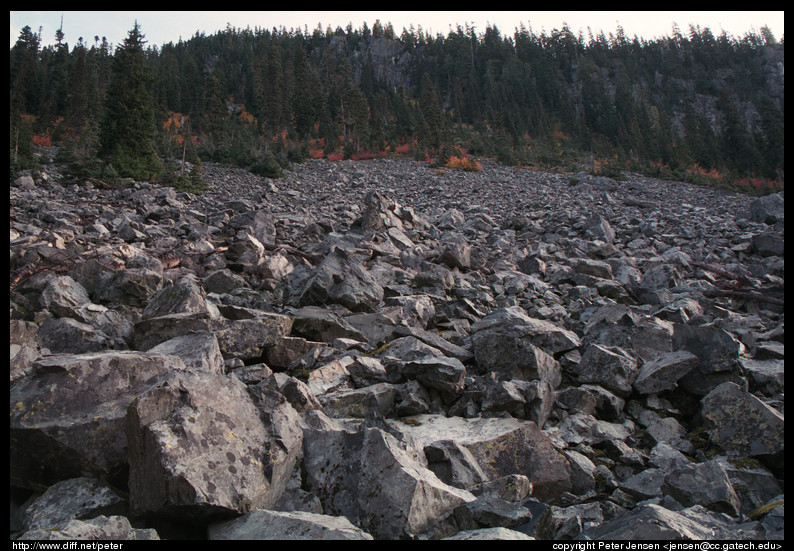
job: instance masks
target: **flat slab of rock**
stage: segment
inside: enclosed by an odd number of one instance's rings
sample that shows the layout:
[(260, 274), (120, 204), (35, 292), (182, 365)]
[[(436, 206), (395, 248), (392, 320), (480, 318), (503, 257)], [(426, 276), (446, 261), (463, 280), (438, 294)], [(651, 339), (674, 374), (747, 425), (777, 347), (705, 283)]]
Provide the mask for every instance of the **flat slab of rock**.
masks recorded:
[(208, 536), (210, 540), (372, 540), (373, 537), (351, 523), (345, 516), (331, 516), (308, 512), (296, 511), (286, 512), (267, 510), (256, 510), (230, 521), (215, 523), (208, 528)]
[(676, 512), (655, 504), (640, 505), (639, 507), (624, 515), (583, 531), (579, 539), (598, 540), (699, 540), (726, 539), (753, 539), (759, 536), (751, 530), (758, 523), (749, 523), (745, 525), (736, 524), (726, 516), (711, 512), (700, 506), (696, 506)]
[(534, 540), (535, 538), (521, 532), (507, 528), (501, 527), (494, 527), (492, 528), (486, 528), (461, 531), (454, 535), (441, 539), (446, 540)]
[(122, 516), (112, 516), (108, 517), (102, 515), (88, 520), (70, 520), (55, 530), (37, 528), (23, 534), (17, 539), (22, 540), (160, 540), (155, 529), (137, 529), (132, 527), (128, 519)]
[(676, 388), (678, 380), (694, 368), (699, 362), (697, 356), (685, 350), (664, 354), (658, 358), (642, 365), (636, 378), (633, 383), (634, 390), (642, 394), (656, 393)]
[(148, 350), (152, 354), (164, 354), (177, 356), (181, 358), (187, 367), (222, 375), (224, 371), (224, 360), (217, 339), (214, 334), (204, 331), (200, 331), (177, 337), (164, 342)]

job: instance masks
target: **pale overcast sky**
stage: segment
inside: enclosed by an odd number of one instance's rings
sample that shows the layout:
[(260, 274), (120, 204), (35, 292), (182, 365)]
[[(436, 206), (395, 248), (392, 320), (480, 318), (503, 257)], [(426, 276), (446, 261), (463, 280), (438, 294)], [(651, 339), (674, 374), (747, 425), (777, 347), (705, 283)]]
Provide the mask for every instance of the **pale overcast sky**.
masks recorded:
[(231, 25), (238, 28), (290, 28), (313, 31), (318, 25), (344, 28), (351, 22), (354, 29), (360, 29), (364, 21), (371, 28), (378, 18), (384, 25), (389, 21), (398, 35), (412, 24), (433, 35), (446, 34), (457, 26), (474, 25), (478, 33), (483, 32), (488, 24), (495, 25), (503, 35), (512, 35), (521, 23), (539, 33), (561, 27), (566, 22), (574, 33), (582, 30), (587, 41), (589, 26), (595, 35), (602, 31), (615, 34), (619, 23), (629, 39), (636, 35), (648, 39), (671, 35), (674, 21), (685, 35), (691, 24), (707, 27), (717, 36), (723, 31), (737, 38), (752, 30), (756, 32), (766, 24), (778, 40), (784, 35), (784, 12), (696, 11), (598, 11), (594, 12), (576, 11), (352, 11), (261, 11), (257, 12), (235, 11), (137, 11), (10, 11), (10, 48), (14, 45), (22, 28), (27, 24), (35, 33), (42, 26), (42, 41), (45, 46), (54, 43), (54, 37), (63, 16), (63, 31), (71, 49), (81, 36), (88, 45), (94, 44), (94, 36), (105, 37), (114, 45), (120, 45), (137, 19), (150, 46), (187, 40), (198, 31), (210, 35)]

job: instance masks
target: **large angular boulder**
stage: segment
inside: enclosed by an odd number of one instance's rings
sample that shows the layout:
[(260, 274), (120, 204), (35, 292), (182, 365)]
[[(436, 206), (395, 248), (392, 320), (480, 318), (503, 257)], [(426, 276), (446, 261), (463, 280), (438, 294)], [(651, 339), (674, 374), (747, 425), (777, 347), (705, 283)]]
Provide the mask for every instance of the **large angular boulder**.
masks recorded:
[(739, 360), (740, 343), (736, 338), (723, 329), (707, 325), (701, 326), (674, 324), (673, 344), (674, 350), (686, 350), (698, 357), (699, 362), (691, 371), (679, 380), (681, 386), (689, 392), (703, 397), (720, 384), (726, 382), (740, 382), (741, 374)]
[(437, 389), (449, 402), (464, 391), (466, 371), (464, 366), (458, 359), (441, 356), (427, 356), (422, 358), (408, 361), (402, 366), (401, 373), (405, 377), (419, 381), (424, 387)]
[(461, 270), (468, 270), (472, 265), (472, 247), (462, 235), (458, 234), (450, 234), (444, 241), (444, 245), (438, 261), (450, 268), (457, 268)]
[(345, 516), (333, 516), (301, 511), (287, 511), (255, 510), (235, 519), (216, 523), (209, 526), (208, 539), (215, 540), (373, 540), (372, 536), (355, 526)]
[(267, 312), (258, 312), (257, 316), (251, 319), (229, 320), (217, 320), (211, 325), (224, 358), (237, 357), (244, 360), (258, 359), (262, 356), (265, 349), (275, 345), (283, 338), (289, 334), (292, 326), (292, 318), (285, 315)]
[(592, 343), (610, 347), (616, 346), (633, 353), (644, 361), (649, 361), (657, 358), (662, 354), (672, 352), (677, 349), (673, 345), (674, 324), (643, 313), (629, 306), (622, 304), (606, 304), (593, 312), (587, 319), (583, 330), (584, 334), (582, 341), (585, 348)]
[(317, 306), (305, 306), (301, 308), (290, 310), (290, 314), (293, 318), (292, 335), (303, 337), (313, 341), (330, 342), (337, 338), (349, 338), (362, 341), (366, 340), (362, 333), (351, 325), (340, 315), (330, 309)]
[(685, 350), (664, 354), (658, 358), (647, 362), (642, 365), (633, 384), (634, 390), (642, 394), (649, 394), (676, 389), (677, 381), (696, 367), (699, 362), (697, 356)]
[(325, 413), (334, 418), (364, 418), (374, 413), (386, 417), (394, 416), (395, 401), (397, 396), (397, 389), (389, 383), (379, 383), (356, 389), (343, 389), (320, 395), (318, 399)]
[(580, 340), (576, 334), (549, 321), (533, 318), (527, 315), (523, 309), (517, 306), (513, 306), (493, 311), (471, 326), (473, 337), (477, 332), (488, 330), (505, 333), (514, 336), (523, 336), (532, 344), (540, 348), (548, 354), (554, 356), (580, 346)]
[(382, 302), (384, 295), (383, 287), (371, 276), (363, 265), (355, 256), (341, 248), (336, 248), (328, 254), (309, 279), (300, 295), (300, 306), (330, 304), (339, 304), (355, 312), (371, 312)]
[(56, 354), (67, 353), (77, 354), (102, 351), (114, 348), (118, 341), (93, 326), (68, 317), (57, 318), (47, 317), (41, 323), (39, 327), (38, 336), (43, 347)]
[(195, 331), (209, 332), (215, 328), (214, 321), (205, 313), (193, 313), (183, 312), (138, 320), (134, 326), (133, 341), (135, 350), (148, 350), (157, 345), (175, 337), (183, 336)]
[(88, 294), (84, 287), (69, 276), (65, 276), (57, 276), (49, 280), (42, 292), (39, 300), (42, 306), (47, 309), (54, 315), (58, 317), (75, 317), (75, 311), (82, 306), (90, 302)]
[(123, 516), (108, 516), (101, 515), (88, 520), (70, 520), (64, 524), (53, 529), (36, 528), (19, 536), (18, 540), (156, 540), (160, 539), (155, 529), (147, 528), (133, 528), (128, 519)]
[(603, 241), (608, 244), (612, 244), (616, 235), (614, 230), (606, 219), (601, 214), (594, 214), (587, 219), (584, 224), (585, 232), (585, 236), (595, 240)]
[(302, 469), (306, 473), (305, 486), (319, 497), (326, 514), (346, 516), (354, 524), (378, 539), (408, 538), (430, 531), (459, 505), (475, 499), (471, 493), (445, 484), (424, 464), (422, 455), (382, 430), (374, 427), (352, 431), (325, 425), (321, 428), (307, 428), (304, 432), (304, 456)]
[(228, 225), (239, 232), (243, 231), (248, 233), (261, 243), (271, 245), (275, 243), (276, 232), (275, 227), (275, 221), (271, 213), (265, 210), (254, 210), (243, 212), (231, 217), (228, 222)]
[(143, 311), (142, 318), (149, 318), (178, 313), (189, 312), (200, 312), (209, 313), (205, 290), (194, 277), (183, 277), (172, 285), (164, 286), (150, 299)]
[(94, 301), (108, 303), (121, 304), (138, 307), (145, 307), (151, 299), (163, 285), (163, 266), (160, 260), (144, 253), (138, 252), (126, 261), (124, 268), (111, 272), (104, 277), (97, 280), (97, 286), (93, 291)]
[(726, 382), (716, 387), (701, 400), (701, 415), (710, 425), (710, 440), (724, 449), (729, 456), (736, 458), (759, 456), (771, 456), (783, 453), (784, 447), (784, 415), (734, 383)]
[(784, 222), (784, 199), (782, 193), (774, 193), (756, 199), (749, 205), (749, 219), (755, 222), (762, 222), (769, 225), (773, 225), (779, 222)]
[(553, 356), (580, 346), (580, 340), (576, 334), (547, 321), (531, 318), (519, 307), (509, 307), (492, 312), (472, 325), (472, 346), (477, 365), (481, 372), (492, 372), (499, 379), (543, 380), (555, 388), (561, 383), (561, 368), (559, 363)]
[(534, 422), (508, 418), (478, 418), (446, 417), (434, 414), (424, 414), (411, 417), (408, 423), (403, 420), (387, 420), (389, 426), (424, 448), (431, 446), (440, 447), (442, 442), (462, 447), (474, 460), (474, 468), (479, 469), (488, 481), (514, 474), (526, 475), (532, 483), (534, 496), (540, 499), (550, 499), (571, 488), (571, 476), (570, 467), (566, 458), (553, 447), (551, 441)]
[(186, 371), (170, 375), (132, 401), (128, 409), (126, 431), (129, 444), (129, 485), (132, 510), (139, 514), (151, 514), (197, 520), (272, 507), (282, 494), (301, 449), (302, 434), (299, 429), (298, 415), (281, 395), (261, 387), (257, 401), (267, 405), (267, 411), (256, 406), (244, 384), (235, 378), (208, 373)]
[(124, 515), (128, 513), (128, 505), (126, 500), (122, 497), (105, 482), (94, 478), (84, 477), (79, 477), (59, 482), (50, 487), (30, 504), (24, 512), (23, 525), (23, 530), (28, 531), (36, 529), (53, 530), (73, 519), (82, 520), (96, 517), (102, 515)]
[(620, 396), (625, 397), (631, 393), (632, 384), (637, 376), (637, 362), (619, 347), (607, 347), (593, 343), (585, 351), (575, 370), (575, 375), (578, 382), (598, 384), (614, 392)]
[(152, 354), (166, 354), (180, 357), (188, 368), (220, 374), (224, 374), (224, 360), (217, 339), (214, 334), (204, 331), (199, 331), (170, 339), (148, 350)]
[(12, 383), (17, 379), (22, 377), (29, 373), (34, 360), (41, 355), (41, 342), (38, 336), (39, 327), (34, 323), (21, 320), (11, 319), (10, 324), (10, 378)]
[(736, 524), (733, 520), (724, 515), (711, 512), (698, 505), (679, 511), (673, 511), (656, 504), (651, 503), (642, 505), (626, 514), (583, 530), (580, 539), (593, 540), (698, 540), (725, 539), (755, 539), (761, 535), (757, 532), (757, 523)]
[(661, 488), (664, 493), (671, 496), (684, 506), (701, 505), (713, 511), (727, 514), (733, 517), (738, 516), (740, 511), (740, 501), (731, 483), (725, 470), (717, 460), (697, 464), (683, 463), (666, 475)]
[(398, 213), (402, 209), (393, 199), (386, 197), (378, 191), (373, 190), (367, 193), (364, 199), (365, 209), (360, 220), (360, 225), (363, 231), (369, 231), (380, 232), (391, 228), (397, 228), (403, 231), (404, 227)]
[(175, 356), (126, 351), (105, 351), (82, 354), (60, 354), (42, 357), (33, 362), (33, 374), (17, 381), (10, 389), (10, 435), (11, 481), (14, 486), (34, 488), (41, 484), (49, 485), (63, 479), (89, 475), (111, 480), (124, 474), (127, 463), (127, 443), (125, 424), (127, 406), (135, 397), (169, 373), (185, 370), (184, 362)]

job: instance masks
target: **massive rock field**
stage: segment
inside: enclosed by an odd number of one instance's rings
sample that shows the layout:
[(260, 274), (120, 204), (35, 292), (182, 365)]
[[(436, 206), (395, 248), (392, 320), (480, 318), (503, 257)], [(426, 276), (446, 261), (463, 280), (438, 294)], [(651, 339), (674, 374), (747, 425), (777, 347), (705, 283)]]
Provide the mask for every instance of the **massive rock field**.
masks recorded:
[(784, 535), (784, 195), (758, 199), (629, 174), (627, 181), (508, 168), (485, 161), (480, 172), (435, 169), (403, 158), (360, 162), (309, 161), (278, 181), (208, 164), (202, 170), (209, 191), (197, 196), (139, 182), (122, 190), (60, 183), (57, 166), (10, 183), (10, 474), (13, 538), (198, 539), (782, 539)]

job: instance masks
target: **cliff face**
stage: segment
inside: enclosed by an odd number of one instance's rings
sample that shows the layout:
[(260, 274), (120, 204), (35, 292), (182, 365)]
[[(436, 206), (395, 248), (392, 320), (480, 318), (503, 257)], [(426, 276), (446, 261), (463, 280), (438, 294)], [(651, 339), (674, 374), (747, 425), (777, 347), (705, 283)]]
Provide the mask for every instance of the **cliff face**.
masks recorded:
[[(669, 119), (672, 131), (679, 137), (685, 136), (683, 120), (688, 107), (708, 122), (712, 132), (718, 135), (724, 130), (725, 116), (717, 104), (720, 96), (727, 95), (749, 132), (762, 132), (758, 104), (761, 98), (768, 99), (782, 115), (784, 111), (784, 50), (781, 45), (757, 46), (751, 61), (728, 65), (718, 60), (706, 60), (690, 52), (680, 52), (674, 63), (653, 69), (639, 57), (630, 55), (603, 65), (593, 65), (590, 59), (582, 60), (576, 55), (569, 64), (560, 63), (556, 75), (562, 86), (559, 94), (574, 111), (576, 119), (581, 122), (584, 116), (583, 105), (592, 99), (583, 82), (589, 78), (591, 87), (602, 91), (611, 106), (617, 106), (622, 100), (616, 97), (621, 81), (630, 85), (632, 101), (638, 106), (659, 105)], [(453, 108), (454, 101), (451, 81), (455, 78), (448, 69), (453, 63), (449, 54), (438, 55), (439, 48), (407, 45), (401, 40), (379, 37), (352, 41), (343, 36), (334, 36), (328, 44), (334, 55), (347, 57), (354, 83), (360, 85), (367, 70), (375, 81), (383, 83), (395, 90), (403, 88), (417, 92), (424, 73), (429, 71), (435, 74), (439, 93), (446, 108)], [(522, 70), (528, 75), (533, 87), (539, 88), (548, 84), (544, 69), (532, 63), (522, 63)], [(497, 58), (486, 61), (488, 80), (501, 81), (510, 69)]]

